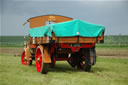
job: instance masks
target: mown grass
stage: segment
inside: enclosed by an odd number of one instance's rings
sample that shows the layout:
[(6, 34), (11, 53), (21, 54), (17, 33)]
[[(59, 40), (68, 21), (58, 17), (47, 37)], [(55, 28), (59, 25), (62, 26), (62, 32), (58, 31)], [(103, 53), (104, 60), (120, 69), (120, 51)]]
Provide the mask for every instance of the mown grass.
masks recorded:
[(128, 44), (120, 44), (122, 45), (116, 44), (96, 44), (96, 48), (128, 48)]
[(2, 45), (4, 44), (0, 45), (0, 48), (24, 48), (24, 45), (9, 45), (11, 44), (7, 45)]
[(80, 71), (75, 68), (75, 69), (70, 67), (70, 65), (65, 62), (57, 62), (56, 67), (52, 69), (49, 69), (49, 71), (47, 75), (41, 74), (37, 72), (36, 73), (36, 68), (34, 63), (32, 66), (25, 66), (21, 65), (20, 58), (21, 57), (16, 57), (5, 54), (0, 54), (0, 85), (128, 85), (128, 58), (112, 58), (98, 57), (97, 63), (96, 65), (92, 67), (91, 72), (87, 73), (89, 72)]

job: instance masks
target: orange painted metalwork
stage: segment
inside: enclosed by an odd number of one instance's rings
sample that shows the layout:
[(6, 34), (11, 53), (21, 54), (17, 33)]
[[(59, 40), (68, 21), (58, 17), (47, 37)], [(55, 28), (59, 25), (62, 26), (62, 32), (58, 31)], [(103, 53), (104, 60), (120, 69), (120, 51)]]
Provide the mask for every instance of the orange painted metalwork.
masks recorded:
[(42, 52), (41, 51), (42, 55), (42, 58), (45, 64), (46, 63), (51, 63), (51, 57), (49, 51), (48, 53), (48, 48), (46, 46), (45, 48), (41, 45), (40, 44), (40, 48)]

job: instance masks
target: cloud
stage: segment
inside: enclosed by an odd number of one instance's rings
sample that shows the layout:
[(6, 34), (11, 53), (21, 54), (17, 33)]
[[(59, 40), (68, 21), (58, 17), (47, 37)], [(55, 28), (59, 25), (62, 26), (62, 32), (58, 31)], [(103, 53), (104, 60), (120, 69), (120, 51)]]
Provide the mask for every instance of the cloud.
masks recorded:
[[(106, 29), (106, 32), (104, 32), (108, 35), (115, 34), (119, 33), (115, 30), (117, 30), (125, 34), (124, 30), (128, 31), (127, 26), (128, 28), (128, 13), (127, 9), (128, 7), (128, 3), (126, 2), (101, 2), (95, 3), (97, 2), (93, 2), (87, 1), (89, 2), (81, 1), (63, 1), (62, 3), (62, 0), (60, 1), (43, 1), (19, 0), (4, 0), (3, 5), (3, 20), (2, 24), (4, 29), (2, 29), (2, 35), (23, 35), (28, 34), (28, 29), (29, 25), (26, 26), (24, 30), (22, 25), (28, 18), (41, 15), (50, 14), (57, 14), (71, 17), (75, 19), (81, 19), (90, 22), (94, 23), (99, 24), (105, 25)], [(11, 32), (10, 30), (11, 28)]]

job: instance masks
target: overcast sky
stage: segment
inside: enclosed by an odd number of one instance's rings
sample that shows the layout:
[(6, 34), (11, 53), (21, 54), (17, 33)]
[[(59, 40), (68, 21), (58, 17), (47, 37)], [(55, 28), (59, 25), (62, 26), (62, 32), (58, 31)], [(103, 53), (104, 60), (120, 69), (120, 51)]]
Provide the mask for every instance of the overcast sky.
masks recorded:
[(106, 35), (117, 35), (120, 33), (123, 35), (128, 35), (128, 0), (90, 0), (92, 1), (86, 0), (0, 0), (0, 35), (7, 35), (11, 36), (16, 35), (28, 35), (28, 32), (29, 24), (25, 25), (27, 26), (23, 26), (23, 23), (28, 19), (35, 16), (50, 14), (55, 14), (62, 15), (74, 18), (75, 19), (79, 19), (87, 21), (92, 23), (104, 25), (106, 29), (105, 34)]

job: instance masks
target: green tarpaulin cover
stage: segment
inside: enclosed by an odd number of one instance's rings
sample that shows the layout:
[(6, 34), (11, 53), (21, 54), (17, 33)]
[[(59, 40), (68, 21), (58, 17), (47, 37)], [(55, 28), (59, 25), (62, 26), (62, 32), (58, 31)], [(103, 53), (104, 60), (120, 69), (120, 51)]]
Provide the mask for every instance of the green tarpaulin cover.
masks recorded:
[(102, 32), (105, 30), (104, 27), (105, 26), (94, 24), (93, 24), (80, 20), (73, 20), (71, 21), (70, 21), (59, 23), (47, 25), (44, 26), (31, 29), (29, 29), (29, 33), (31, 37), (42, 37), (47, 35), (48, 36), (52, 37), (52, 32), (54, 32), (55, 36), (58, 37), (70, 37), (75, 36), (90, 37), (96, 37), (101, 36)]

